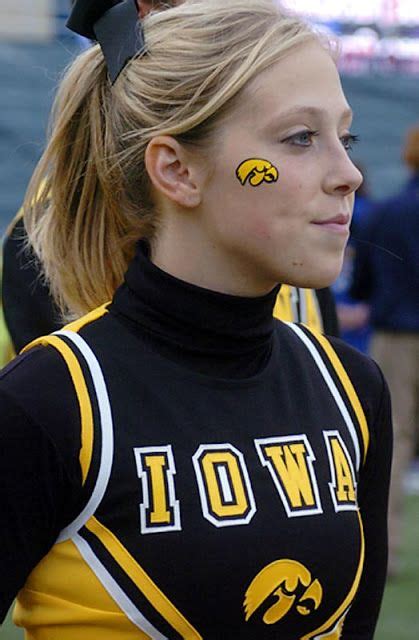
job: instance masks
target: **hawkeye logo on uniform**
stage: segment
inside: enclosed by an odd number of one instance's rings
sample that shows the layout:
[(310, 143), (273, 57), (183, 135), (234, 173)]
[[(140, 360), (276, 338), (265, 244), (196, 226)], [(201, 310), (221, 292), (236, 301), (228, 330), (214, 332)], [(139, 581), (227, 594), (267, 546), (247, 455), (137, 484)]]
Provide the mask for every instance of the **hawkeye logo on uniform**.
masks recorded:
[[(203, 517), (216, 528), (249, 524), (257, 510), (251, 479), (243, 453), (229, 443), (217, 444), (203, 444), (199, 446), (192, 459)], [(286, 513), (291, 518), (323, 513), (315, 467), (316, 458), (307, 436), (303, 434), (292, 436), (284, 436), (256, 439), (254, 443), (261, 466), (266, 469)], [(175, 458), (171, 445), (134, 448), (137, 472), (142, 488), (142, 500), (140, 504), (140, 522), (142, 534), (181, 530), (181, 505), (176, 496), (176, 471)], [(335, 512), (357, 510), (356, 481), (354, 466), (344, 441), (338, 430), (323, 431), (325, 447), (330, 469), (329, 491)]]
[(267, 600), (271, 600), (272, 596), (276, 597), (276, 601), (263, 614), (263, 622), (268, 625), (275, 624), (287, 615), (293, 607), (300, 615), (305, 616), (309, 615), (320, 606), (323, 596), (323, 589), (318, 579), (313, 579), (309, 570), (299, 562), (287, 559), (283, 559), (274, 562), (265, 567), (253, 580), (246, 592), (244, 604), (246, 622), (262, 607)]
[[(288, 559), (282, 559), (273, 562), (263, 568), (251, 583), (246, 592), (243, 605), (246, 623), (257, 616), (267, 625), (275, 625), (294, 611), (299, 615), (308, 617), (321, 606), (323, 599), (323, 588), (319, 580), (313, 577), (310, 571), (300, 562)], [(329, 623), (329, 628), (324, 633), (319, 629), (305, 636), (299, 640), (340, 640), (345, 619), (349, 609), (348, 607), (338, 619), (334, 618), (322, 627), (323, 632)]]

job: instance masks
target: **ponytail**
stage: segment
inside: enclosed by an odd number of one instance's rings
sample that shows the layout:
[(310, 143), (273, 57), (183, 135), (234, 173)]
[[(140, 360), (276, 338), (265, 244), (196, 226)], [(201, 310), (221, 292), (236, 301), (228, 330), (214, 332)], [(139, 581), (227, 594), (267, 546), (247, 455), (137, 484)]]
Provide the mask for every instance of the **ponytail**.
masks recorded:
[(29, 242), (42, 266), (44, 279), (64, 317), (78, 316), (109, 300), (120, 283), (139, 237), (150, 233), (148, 215), (140, 216), (139, 207), (133, 206), (126, 196), (125, 180), (117, 159), (118, 145), (113, 124), (112, 90), (108, 79), (106, 66), (100, 48), (95, 46), (80, 56), (69, 69), (63, 80), (53, 107), (49, 142), (31, 181), (24, 205), (24, 220)]

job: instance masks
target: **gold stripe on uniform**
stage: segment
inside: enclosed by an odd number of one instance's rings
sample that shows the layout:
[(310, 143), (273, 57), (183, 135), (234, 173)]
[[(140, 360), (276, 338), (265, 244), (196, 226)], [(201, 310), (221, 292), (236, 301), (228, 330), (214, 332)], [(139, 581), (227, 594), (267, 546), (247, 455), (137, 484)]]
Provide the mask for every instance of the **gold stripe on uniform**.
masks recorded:
[(110, 304), (107, 302), (78, 319), (66, 325), (63, 329), (75, 332), (79, 332), (84, 326), (98, 319), (104, 315), (107, 311), (107, 306)]
[[(92, 458), (94, 432), (93, 419), (93, 414), (91, 402), (82, 370), (78, 360), (71, 349), (63, 340), (56, 336), (51, 335), (39, 338), (31, 342), (22, 349), (21, 353), (25, 353), (33, 347), (41, 345), (44, 346), (51, 345), (60, 352), (68, 367), (75, 389), (80, 409), (81, 419), (81, 447), (79, 457), (82, 476), (82, 484), (85, 484)], [(64, 329), (77, 332), (86, 325), (107, 313), (107, 303), (65, 326)]]
[(361, 431), (363, 443), (363, 462), (365, 463), (368, 451), (370, 438), (369, 431), (366, 418), (357, 394), (349, 377), (335, 351), (327, 339), (322, 335), (311, 329), (308, 330), (310, 331), (321, 345), (329, 359), (344, 388), (358, 421)]
[(81, 447), (79, 457), (82, 475), (82, 483), (85, 483), (91, 462), (93, 446), (93, 413), (90, 398), (82, 370), (78, 360), (70, 347), (61, 339), (57, 336), (51, 335), (37, 339), (26, 346), (22, 351), (22, 354), (35, 346), (40, 345), (45, 346), (50, 345), (60, 352), (67, 365), (75, 388), (79, 404), (81, 417)]
[(143, 594), (159, 614), (179, 633), (181, 637), (190, 640), (202, 640), (202, 636), (198, 632), (185, 618), (161, 591), (144, 570), (135, 560), (112, 532), (103, 525), (94, 517), (94, 516), (89, 519), (85, 526), (90, 531), (98, 538), (119, 565)]

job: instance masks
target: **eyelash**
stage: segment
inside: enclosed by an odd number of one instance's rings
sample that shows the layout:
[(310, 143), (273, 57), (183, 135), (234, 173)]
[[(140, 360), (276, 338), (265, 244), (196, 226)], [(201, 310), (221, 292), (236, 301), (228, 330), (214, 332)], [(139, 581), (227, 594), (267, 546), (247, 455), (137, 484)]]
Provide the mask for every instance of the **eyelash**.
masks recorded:
[[(283, 140), (283, 142), (293, 144), (300, 147), (305, 147), (307, 148), (311, 146), (312, 141), (311, 139), (318, 136), (320, 131), (306, 130), (305, 131), (299, 132)], [(359, 141), (359, 136), (352, 134), (347, 134), (341, 137), (341, 141), (346, 151), (351, 151), (354, 145)], [(308, 136), (310, 139), (310, 144), (299, 144), (296, 140), (300, 139), (305, 136)]]
[(353, 134), (347, 134), (340, 139), (343, 143), (344, 148), (348, 151), (352, 150), (354, 145), (358, 143), (360, 139), (359, 135)]

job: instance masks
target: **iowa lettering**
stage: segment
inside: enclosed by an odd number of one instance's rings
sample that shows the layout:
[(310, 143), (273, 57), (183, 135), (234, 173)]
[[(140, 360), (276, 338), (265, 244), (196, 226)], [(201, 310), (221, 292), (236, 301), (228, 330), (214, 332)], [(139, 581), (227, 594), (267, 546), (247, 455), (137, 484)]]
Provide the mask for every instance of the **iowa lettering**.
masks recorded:
[[(200, 445), (192, 458), (203, 515), (214, 527), (246, 525), (251, 521), (257, 510), (251, 482), (245, 459), (241, 451), (229, 443)], [(266, 470), (267, 476), (273, 483), (288, 517), (298, 517), (323, 513), (315, 470), (315, 456), (306, 434), (297, 435), (256, 439), (254, 443), (261, 464)], [(134, 452), (138, 476), (141, 482), (143, 499), (140, 505), (140, 521), (142, 534), (181, 530), (180, 507), (175, 488), (176, 465), (171, 445), (163, 446), (134, 448)], [(330, 468), (329, 488), (335, 512), (357, 510), (356, 491), (356, 479), (353, 463), (343, 439), (337, 430), (323, 431), (324, 442)]]

